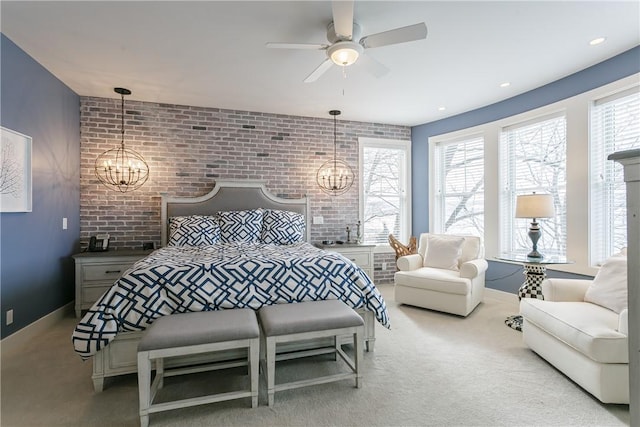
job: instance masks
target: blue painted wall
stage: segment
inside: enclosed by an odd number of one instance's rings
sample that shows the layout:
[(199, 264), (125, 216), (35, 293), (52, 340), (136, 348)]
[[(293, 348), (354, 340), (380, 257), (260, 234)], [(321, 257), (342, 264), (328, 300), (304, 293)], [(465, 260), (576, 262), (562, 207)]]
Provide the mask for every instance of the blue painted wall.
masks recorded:
[[(74, 300), (74, 265), (70, 256), (79, 249), (80, 173), (80, 97), (29, 56), (3, 34), (0, 34), (1, 126), (32, 137), (32, 190), (33, 210), (28, 213), (0, 213), (0, 275), (1, 337), (4, 338)], [(14, 324), (7, 326), (5, 320), (8, 309), (14, 309)], [(68, 218), (68, 230), (62, 230), (62, 217)]]
[[(444, 119), (412, 127), (412, 234), (416, 236), (429, 230), (429, 150), (428, 141), (429, 137), (472, 127), (509, 117), (566, 99), (640, 72), (640, 45), (601, 63), (536, 89), (494, 104)], [(515, 293), (522, 282), (521, 278), (514, 279), (512, 275), (514, 268), (522, 270), (520, 266), (492, 261), (487, 274), (487, 287)], [(549, 277), (573, 277), (580, 278), (587, 277), (556, 272), (549, 272)]]

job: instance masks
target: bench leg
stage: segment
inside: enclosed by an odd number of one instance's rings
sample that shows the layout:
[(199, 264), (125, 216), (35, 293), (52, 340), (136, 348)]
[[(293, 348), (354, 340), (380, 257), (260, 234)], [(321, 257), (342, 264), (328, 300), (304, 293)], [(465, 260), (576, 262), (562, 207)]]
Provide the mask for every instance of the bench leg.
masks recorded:
[(266, 337), (266, 352), (265, 356), (266, 360), (266, 376), (267, 382), (268, 402), (268, 406), (273, 406), (274, 401), (275, 383), (275, 372), (276, 346), (275, 339), (271, 337)]
[(162, 358), (158, 358), (155, 362), (156, 371), (156, 375), (158, 378), (158, 389), (159, 389), (163, 388), (164, 382), (164, 359)]
[(256, 408), (258, 406), (259, 386), (259, 369), (260, 343), (259, 339), (255, 339), (251, 341), (249, 352), (249, 372), (250, 384), (252, 403), (252, 408)]
[(148, 352), (138, 352), (137, 356), (138, 368), (138, 378), (139, 400), (139, 411), (141, 426), (144, 427), (148, 427), (149, 423), (149, 414), (148, 412), (150, 404), (151, 371), (151, 364)]
[(362, 385), (362, 371), (363, 349), (362, 333), (359, 329), (354, 335), (355, 364), (356, 378), (356, 387), (361, 389)]

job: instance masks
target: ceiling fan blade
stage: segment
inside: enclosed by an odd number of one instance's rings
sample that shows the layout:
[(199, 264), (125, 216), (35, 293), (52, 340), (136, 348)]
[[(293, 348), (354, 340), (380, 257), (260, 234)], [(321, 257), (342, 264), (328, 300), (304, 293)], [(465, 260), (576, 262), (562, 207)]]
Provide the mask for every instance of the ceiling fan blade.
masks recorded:
[(362, 65), (367, 71), (377, 78), (379, 78), (387, 74), (391, 70), (384, 65), (369, 55), (363, 54), (358, 59), (358, 64)]
[(309, 83), (314, 82), (323, 74), (330, 68), (332, 67), (333, 63), (331, 59), (328, 58), (318, 66), (304, 81), (305, 83)]
[(324, 50), (328, 48), (328, 45), (324, 44), (312, 44), (290, 43), (279, 43), (269, 42), (264, 45), (268, 48), (287, 49), (293, 49), (316, 50)]
[(334, 0), (332, 3), (332, 12), (333, 16), (334, 30), (339, 39), (351, 39), (353, 34), (354, 4), (353, 0), (346, 1)]
[(364, 37), (360, 40), (360, 44), (365, 48), (372, 48), (401, 43), (418, 40), (425, 39), (427, 35), (427, 28), (425, 22), (416, 24), (383, 32), (370, 35)]

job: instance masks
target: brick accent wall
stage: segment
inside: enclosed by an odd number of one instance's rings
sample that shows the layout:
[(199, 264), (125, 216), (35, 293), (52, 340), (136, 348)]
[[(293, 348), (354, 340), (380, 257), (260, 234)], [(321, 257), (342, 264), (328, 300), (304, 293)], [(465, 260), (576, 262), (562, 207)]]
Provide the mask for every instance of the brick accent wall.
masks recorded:
[[(150, 178), (139, 190), (124, 194), (105, 188), (94, 175), (94, 162), (99, 154), (118, 145), (121, 137), (121, 99), (81, 97), (81, 192), (80, 215), (81, 241), (86, 245), (90, 235), (109, 232), (113, 248), (141, 248), (144, 241), (160, 245), (160, 195), (181, 196), (200, 196), (212, 190), (216, 179), (264, 179), (270, 192), (285, 198), (309, 197), (311, 216), (324, 216), (324, 225), (310, 225), (312, 241), (346, 239), (345, 226), (355, 227), (359, 207), (358, 182), (344, 195), (333, 197), (320, 191), (315, 182), (317, 169), (333, 156), (333, 118), (327, 113), (327, 119), (134, 101), (125, 99), (125, 146), (140, 152), (150, 166)], [(347, 161), (358, 175), (358, 137), (382, 138), (408, 140), (410, 136), (410, 127), (338, 120), (338, 156)], [(394, 268), (392, 264), (379, 274), (387, 281)]]

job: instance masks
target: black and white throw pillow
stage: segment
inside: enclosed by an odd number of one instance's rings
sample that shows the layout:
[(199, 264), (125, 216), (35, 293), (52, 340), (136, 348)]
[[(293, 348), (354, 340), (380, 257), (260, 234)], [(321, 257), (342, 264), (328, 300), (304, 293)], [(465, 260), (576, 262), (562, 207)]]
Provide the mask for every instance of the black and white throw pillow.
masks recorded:
[(208, 246), (216, 244), (220, 241), (220, 228), (215, 216), (192, 215), (190, 216), (178, 216), (169, 218), (169, 230), (170, 234), (168, 244), (170, 246)]

